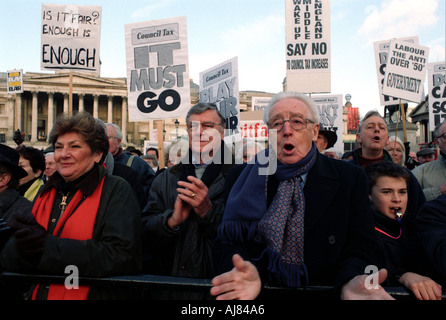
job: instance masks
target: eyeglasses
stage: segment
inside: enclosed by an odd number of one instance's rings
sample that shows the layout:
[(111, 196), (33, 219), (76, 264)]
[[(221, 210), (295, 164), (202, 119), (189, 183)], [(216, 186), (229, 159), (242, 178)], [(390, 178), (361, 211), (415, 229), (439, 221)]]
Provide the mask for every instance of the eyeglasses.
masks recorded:
[(118, 137), (112, 136), (108, 136), (109, 139), (114, 138), (118, 140), (119, 140)]
[(274, 129), (278, 131), (278, 132), (282, 130), (285, 122), (289, 122), (290, 126), (295, 130), (297, 131), (304, 130), (307, 126), (308, 122), (309, 123), (315, 124), (313, 123), (315, 122), (307, 118), (305, 118), (301, 116), (294, 116), (289, 119), (285, 120), (286, 119), (273, 119), (270, 121), (268, 123), (270, 129)]
[(186, 125), (189, 130), (192, 129), (197, 129), (201, 124), (201, 127), (205, 130), (209, 129), (213, 129), (216, 126), (222, 126), (224, 125), (220, 123), (208, 122), (204, 122), (194, 121)]
[(438, 136), (438, 138), (443, 138), (441, 139), (446, 140), (446, 132), (444, 132), (444, 133)]

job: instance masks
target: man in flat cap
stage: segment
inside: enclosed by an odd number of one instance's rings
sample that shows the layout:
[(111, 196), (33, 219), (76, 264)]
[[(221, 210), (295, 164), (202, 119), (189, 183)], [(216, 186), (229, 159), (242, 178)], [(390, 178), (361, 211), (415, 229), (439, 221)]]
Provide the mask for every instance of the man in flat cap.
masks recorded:
[(425, 163), (435, 161), (435, 153), (433, 149), (431, 148), (424, 148), (422, 149), (416, 153), (417, 159), (420, 165)]

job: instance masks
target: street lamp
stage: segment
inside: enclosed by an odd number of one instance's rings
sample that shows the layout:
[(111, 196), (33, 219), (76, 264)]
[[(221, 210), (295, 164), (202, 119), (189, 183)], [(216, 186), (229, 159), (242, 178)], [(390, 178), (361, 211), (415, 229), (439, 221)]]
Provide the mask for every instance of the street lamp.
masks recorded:
[(174, 123), (175, 124), (176, 132), (176, 138), (178, 138), (178, 130), (180, 122), (179, 122), (177, 118)]

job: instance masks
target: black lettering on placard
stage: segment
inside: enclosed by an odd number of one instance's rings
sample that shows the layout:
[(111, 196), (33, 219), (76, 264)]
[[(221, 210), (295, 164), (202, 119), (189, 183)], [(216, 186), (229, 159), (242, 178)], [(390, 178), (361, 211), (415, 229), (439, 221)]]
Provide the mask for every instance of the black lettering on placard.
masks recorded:
[(438, 114), (434, 115), (434, 123), (435, 127), (437, 126), (446, 119), (446, 113), (442, 114)]
[(446, 101), (441, 101), (443, 102), (437, 101), (433, 103), (433, 113), (446, 113)]
[[(159, 105), (161, 109), (167, 112), (170, 112), (176, 110), (180, 105), (181, 101), (181, 97), (177, 91), (173, 90), (165, 90), (160, 94), (159, 99)], [(170, 100), (167, 98), (171, 98), (171, 103), (169, 104), (166, 102)]]
[(432, 89), (432, 97), (437, 98), (435, 99), (446, 98), (446, 87), (444, 88), (442, 88), (438, 86), (433, 88)]
[(158, 101), (156, 100), (150, 100), (155, 97), (156, 97), (156, 94), (152, 92), (148, 91), (144, 92), (142, 92), (139, 96), (137, 100), (137, 107), (141, 112), (146, 113), (150, 113), (156, 110), (156, 109), (158, 105)]
[(90, 68), (95, 68), (96, 50), (95, 48), (91, 49), (77, 48), (76, 49), (65, 47), (54, 47), (48, 44), (44, 44), (42, 47), (42, 62), (47, 63), (74, 66), (81, 66), (87, 69)]
[(154, 92), (148, 91), (142, 92), (139, 96), (137, 100), (137, 107), (141, 112), (146, 113), (150, 113), (154, 112), (159, 105), (162, 110), (167, 112), (171, 112), (175, 110), (180, 106), (181, 102), (181, 96), (177, 91), (173, 90), (165, 90), (159, 95), (158, 99), (154, 100), (152, 99), (158, 96)]

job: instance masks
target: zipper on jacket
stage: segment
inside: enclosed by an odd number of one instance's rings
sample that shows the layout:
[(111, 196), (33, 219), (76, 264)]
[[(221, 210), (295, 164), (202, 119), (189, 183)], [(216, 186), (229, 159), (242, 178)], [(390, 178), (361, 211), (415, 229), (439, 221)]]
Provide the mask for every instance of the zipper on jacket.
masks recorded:
[[(62, 196), (62, 199), (59, 205), (60, 212), (59, 217), (60, 218), (63, 214), (66, 208), (67, 204), (67, 199), (69, 195), (69, 191), (66, 196), (61, 192)], [(55, 218), (53, 218), (52, 221), (54, 223), (58, 220)]]

